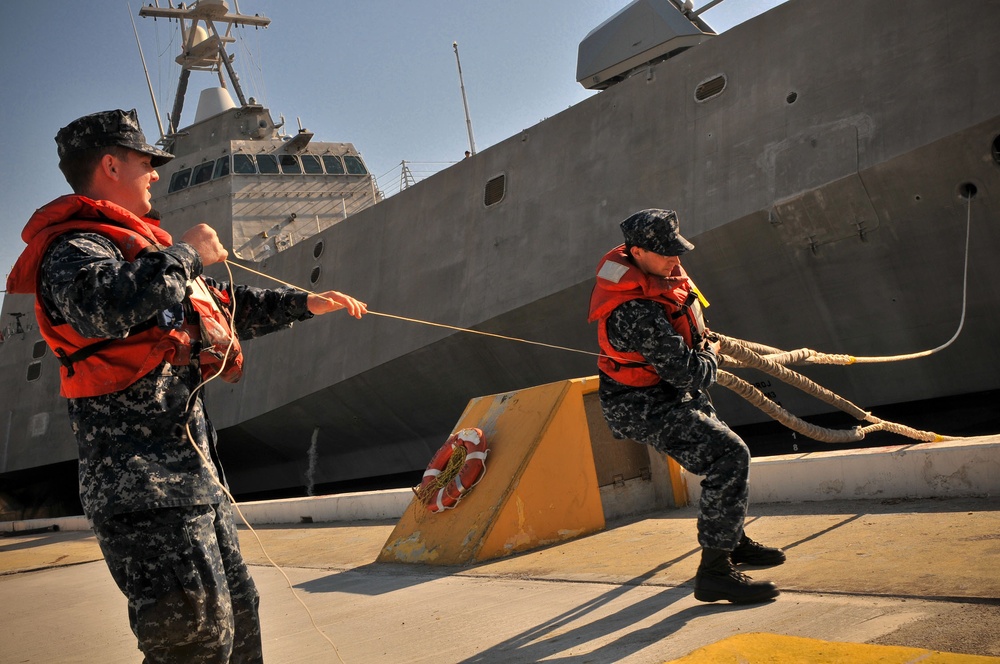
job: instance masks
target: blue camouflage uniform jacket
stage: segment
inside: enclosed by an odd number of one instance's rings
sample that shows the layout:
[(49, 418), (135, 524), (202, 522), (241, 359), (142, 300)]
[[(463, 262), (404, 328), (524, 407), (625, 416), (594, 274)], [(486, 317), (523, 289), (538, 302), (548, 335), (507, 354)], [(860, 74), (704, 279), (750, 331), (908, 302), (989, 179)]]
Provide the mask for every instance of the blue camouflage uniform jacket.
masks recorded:
[(609, 343), (619, 351), (640, 353), (647, 362), (652, 365), (661, 379), (660, 383), (647, 387), (626, 386), (601, 372), (599, 392), (604, 415), (614, 435), (620, 438), (630, 437), (624, 430), (632, 421), (649, 418), (653, 412), (663, 412), (664, 407), (700, 407), (707, 399), (707, 389), (717, 381), (718, 359), (710, 349), (690, 349), (671, 324), (662, 305), (650, 300), (634, 299), (619, 305), (611, 314), (606, 323)]
[[(226, 482), (216, 450), (216, 433), (205, 411), (202, 389), (188, 408), (188, 398), (201, 380), (197, 360), (188, 366), (161, 365), (124, 390), (103, 396), (69, 399), (69, 415), (79, 447), (80, 498), (87, 516), (97, 522), (116, 514), (166, 507), (219, 503), (225, 498), (219, 483)], [(191, 246), (181, 243), (143, 255), (129, 264), (111, 240), (93, 233), (70, 232), (53, 241), (40, 268), (38, 296), (55, 323), (66, 322), (84, 336), (95, 338), (123, 338), (131, 328), (182, 302), (188, 281), (202, 273), (201, 258)], [(248, 339), (289, 327), (293, 322), (313, 317), (306, 307), (306, 292), (289, 289), (267, 290), (207, 281), (236, 299), (234, 327), (240, 339)], [(209, 463), (204, 463), (192, 445), (196, 443)]]

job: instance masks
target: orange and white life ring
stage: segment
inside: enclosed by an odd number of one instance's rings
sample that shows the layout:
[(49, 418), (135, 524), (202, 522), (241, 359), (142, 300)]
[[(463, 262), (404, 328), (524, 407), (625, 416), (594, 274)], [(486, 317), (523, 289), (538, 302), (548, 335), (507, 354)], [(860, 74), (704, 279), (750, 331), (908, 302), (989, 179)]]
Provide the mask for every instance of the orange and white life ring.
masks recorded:
[(433, 483), (447, 466), (455, 450), (460, 446), (466, 449), (465, 463), (454, 479), (427, 497), (427, 509), (432, 512), (439, 512), (455, 507), (464, 494), (479, 482), (485, 474), (485, 462), (488, 452), (487, 443), (482, 431), (477, 428), (466, 428), (452, 434), (441, 448), (433, 456), (423, 476), (418, 494), (423, 494), (426, 487)]

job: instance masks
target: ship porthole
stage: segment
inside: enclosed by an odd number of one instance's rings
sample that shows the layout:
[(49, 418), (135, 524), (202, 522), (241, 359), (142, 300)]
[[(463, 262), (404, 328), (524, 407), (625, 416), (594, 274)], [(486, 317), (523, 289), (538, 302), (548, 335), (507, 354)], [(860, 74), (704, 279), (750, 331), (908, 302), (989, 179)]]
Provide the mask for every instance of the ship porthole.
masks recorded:
[(45, 354), (47, 346), (46, 342), (43, 340), (39, 340), (33, 345), (32, 354), (32, 359), (38, 359), (42, 358)]
[(28, 382), (32, 382), (36, 380), (40, 377), (41, 373), (41, 361), (36, 361), (30, 363), (27, 368), (26, 379)]
[(505, 175), (501, 174), (489, 180), (486, 184), (484, 196), (484, 204), (489, 207), (498, 203), (505, 197)]
[(702, 82), (697, 86), (694, 95), (696, 102), (702, 103), (720, 95), (725, 89), (727, 84), (727, 80), (725, 76), (720, 74)]
[(323, 254), (324, 248), (324, 242), (321, 240), (314, 245), (313, 254), (314, 258), (318, 259)]
[(792, 104), (796, 102), (797, 98), (797, 92), (791, 91), (786, 97), (786, 103), (788, 104)]
[(321, 276), (321, 266), (315, 266), (311, 272), (310, 277), (310, 284), (316, 284)]
[(992, 155), (995, 162), (1000, 166), (1000, 134), (994, 138), (992, 145)]

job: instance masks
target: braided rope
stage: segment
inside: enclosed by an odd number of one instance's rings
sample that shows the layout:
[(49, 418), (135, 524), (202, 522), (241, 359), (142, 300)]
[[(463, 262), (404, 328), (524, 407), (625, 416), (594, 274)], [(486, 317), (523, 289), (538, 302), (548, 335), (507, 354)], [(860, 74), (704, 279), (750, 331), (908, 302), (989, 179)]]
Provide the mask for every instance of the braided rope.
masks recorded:
[[(721, 358), (723, 365), (757, 369), (818, 399), (862, 421), (871, 422), (871, 426), (841, 430), (820, 427), (806, 422), (781, 407), (752, 385), (728, 372), (720, 371), (717, 380), (719, 384), (735, 392), (757, 408), (785, 426), (814, 440), (830, 443), (860, 442), (868, 433), (887, 431), (925, 442), (938, 442), (947, 438), (938, 434), (882, 420), (806, 377), (783, 366), (782, 362), (799, 362), (805, 354), (814, 352), (807, 349), (785, 352), (717, 334), (723, 354)], [(776, 351), (765, 356), (753, 351), (752, 347)]]

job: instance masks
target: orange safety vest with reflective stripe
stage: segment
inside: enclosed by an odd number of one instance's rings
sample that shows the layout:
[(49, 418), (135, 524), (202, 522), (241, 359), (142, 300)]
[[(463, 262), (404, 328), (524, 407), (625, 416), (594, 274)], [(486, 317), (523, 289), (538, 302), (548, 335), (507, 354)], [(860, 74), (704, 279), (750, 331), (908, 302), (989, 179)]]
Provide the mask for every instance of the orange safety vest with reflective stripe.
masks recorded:
[[(82, 337), (67, 323), (55, 324), (43, 307), (36, 291), (42, 260), (52, 242), (64, 233), (80, 231), (99, 234), (111, 240), (121, 251), (126, 261), (134, 261), (142, 251), (172, 245), (172, 238), (152, 220), (141, 219), (110, 201), (97, 201), (78, 195), (60, 197), (36, 212), (21, 234), (28, 245), (17, 261), (8, 278), (7, 289), (13, 293), (36, 293), (35, 311), (40, 333), (62, 364), (60, 392), (66, 398), (92, 397), (119, 391), (133, 384), (164, 361), (177, 365), (190, 364), (192, 351), (200, 353), (202, 376), (206, 377), (218, 372), (221, 362), (220, 343), (224, 352), (232, 342), (222, 377), (230, 382), (236, 382), (242, 374), (242, 353), (231, 327), (201, 276), (193, 282), (185, 301), (198, 316), (199, 324), (190, 323), (178, 329), (164, 329), (155, 324), (155, 319), (136, 326), (122, 339), (98, 339)], [(226, 335), (224, 339), (203, 346), (202, 337), (205, 329)], [(226, 296), (213, 288), (217, 296)]]
[(639, 352), (619, 351), (611, 346), (607, 333), (607, 322), (614, 309), (625, 302), (636, 299), (651, 300), (662, 305), (673, 328), (682, 337), (689, 348), (699, 347), (706, 331), (701, 299), (691, 280), (681, 268), (679, 277), (663, 277), (647, 274), (636, 266), (626, 252), (624, 244), (609, 251), (598, 265), (596, 285), (591, 297), (589, 321), (598, 321), (598, 340), (602, 354), (598, 361), (599, 369), (617, 382), (634, 387), (645, 387), (655, 385), (662, 379)]

